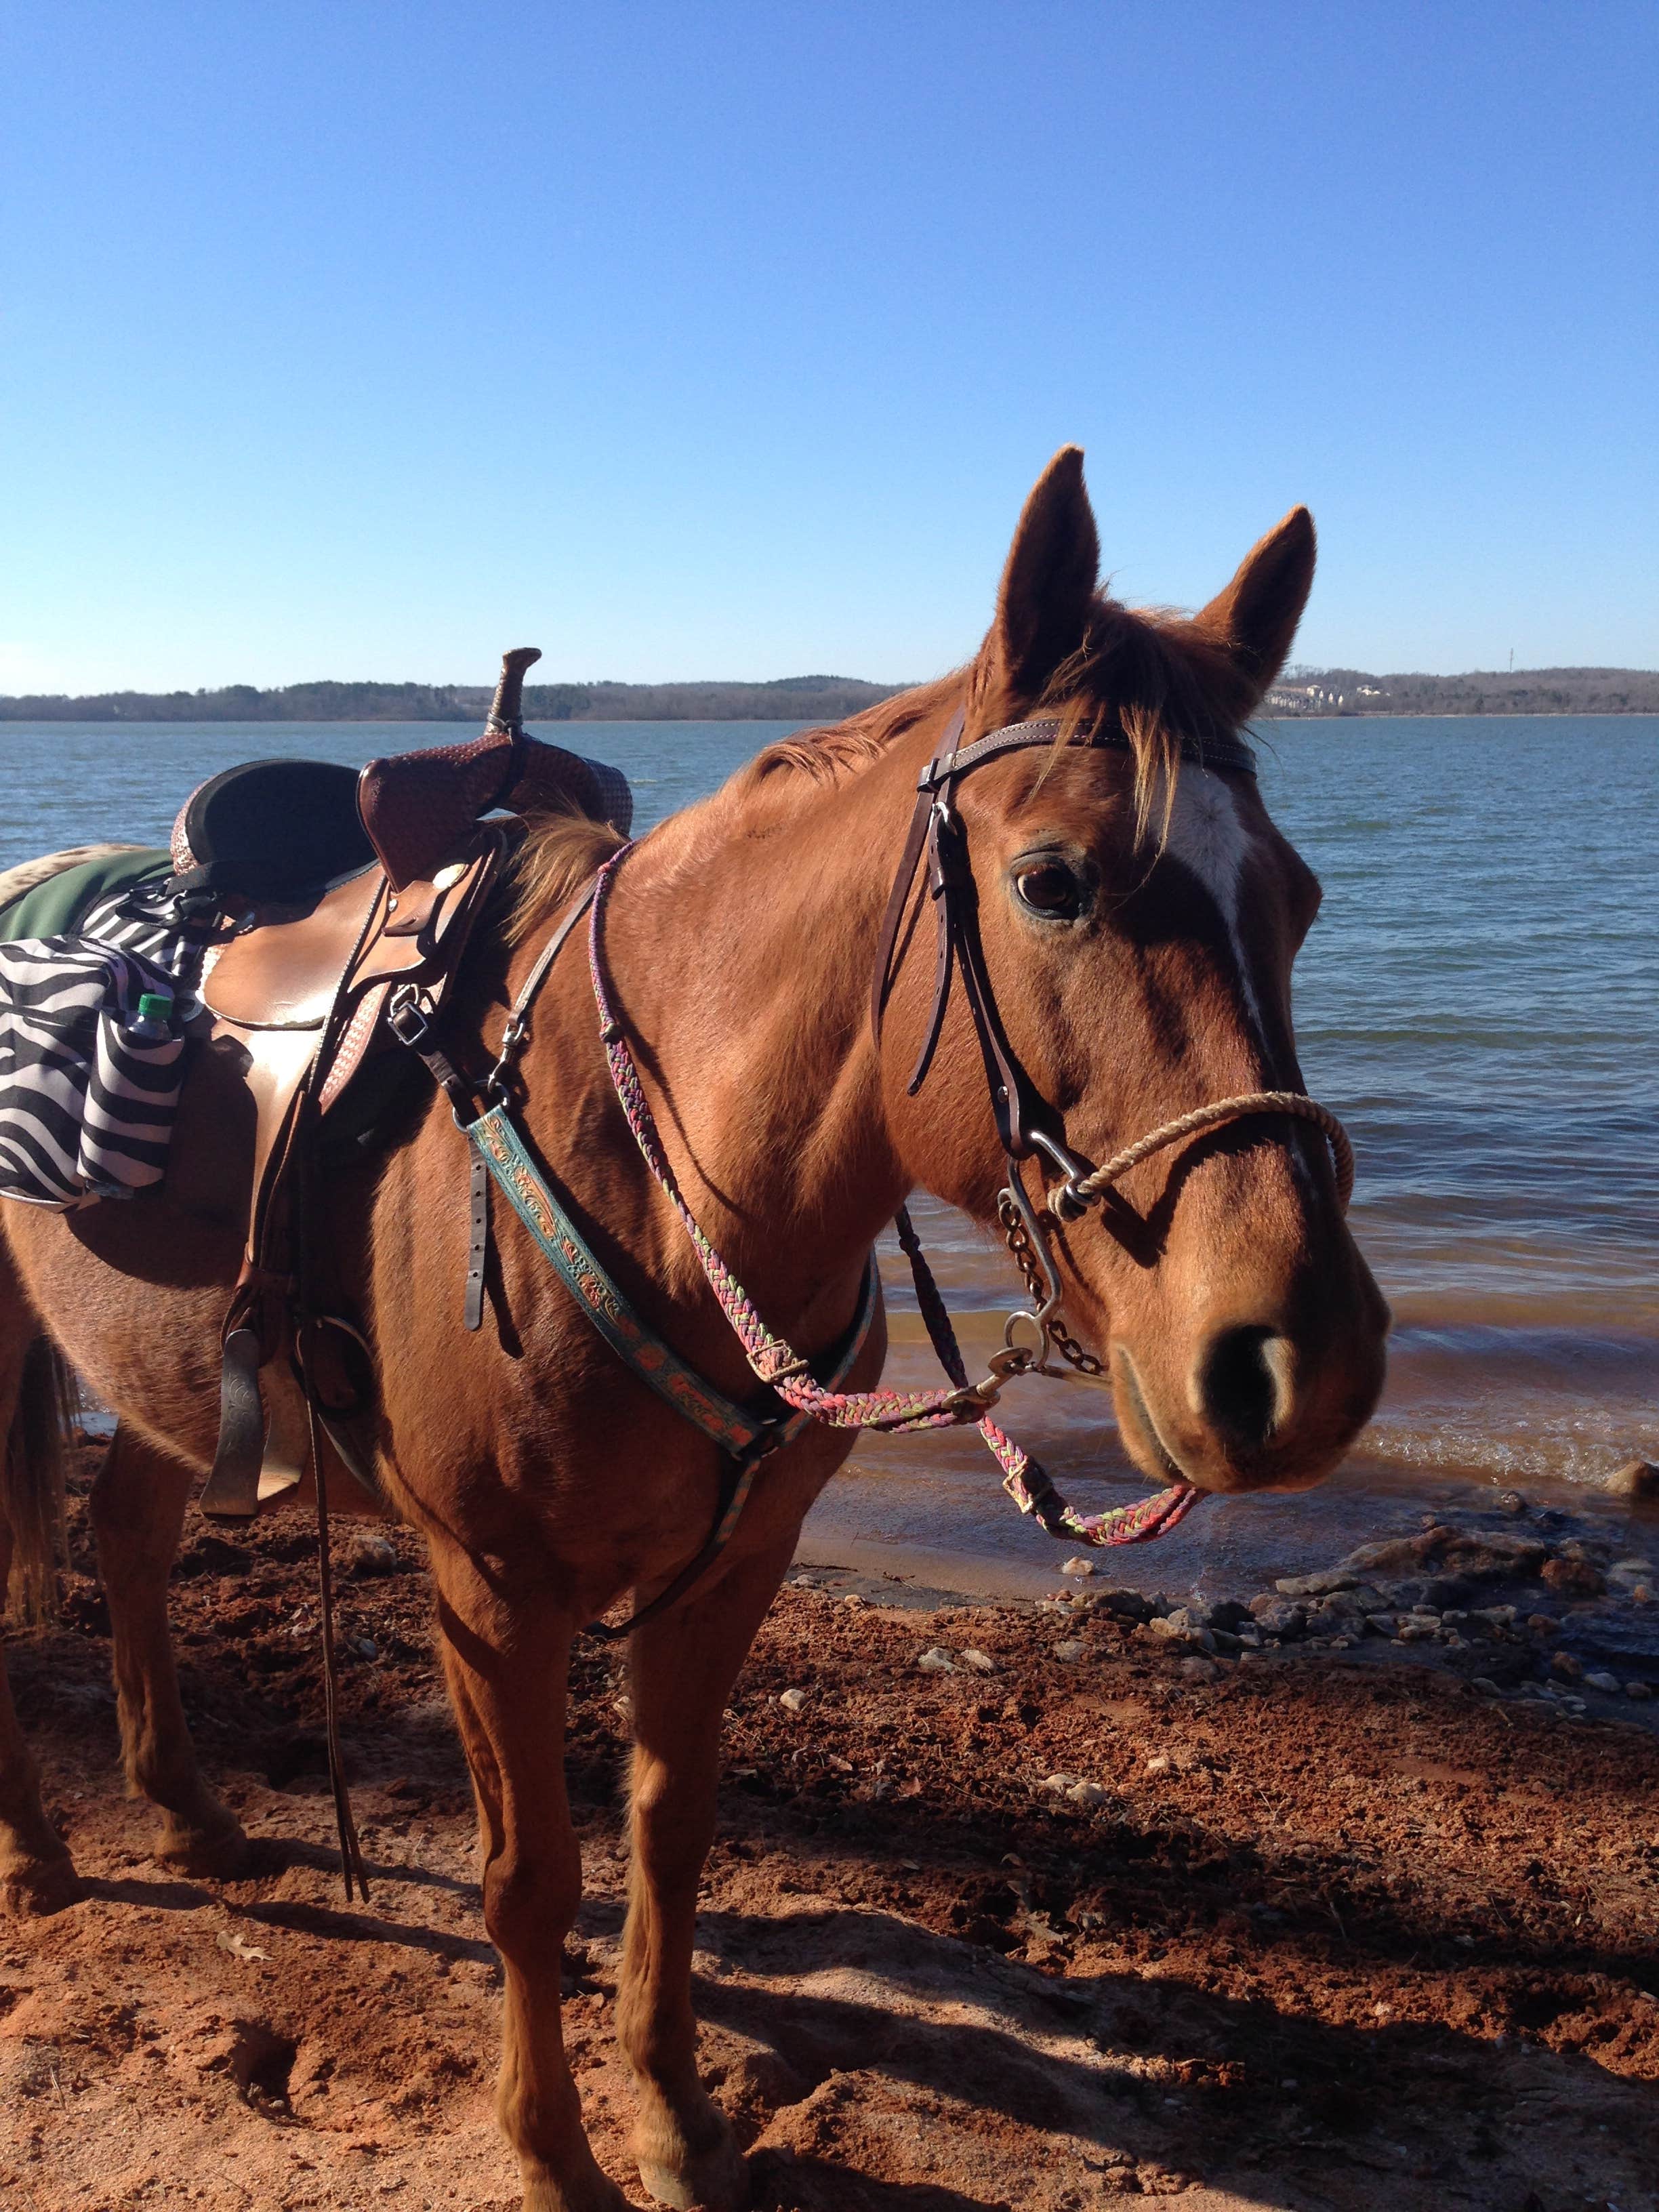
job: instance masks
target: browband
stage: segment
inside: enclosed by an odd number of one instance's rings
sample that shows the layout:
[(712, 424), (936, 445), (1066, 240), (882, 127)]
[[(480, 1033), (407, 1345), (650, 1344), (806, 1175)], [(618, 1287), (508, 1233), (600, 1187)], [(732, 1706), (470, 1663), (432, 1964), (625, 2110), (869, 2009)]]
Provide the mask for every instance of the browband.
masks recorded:
[[(1054, 744), (1063, 726), (1057, 717), (1021, 721), (992, 732), (957, 750), (935, 756), (918, 781), (918, 790), (932, 791), (988, 759), (1012, 750)], [(1236, 734), (1222, 733), (1206, 739), (1182, 738), (1179, 749), (1182, 760), (1200, 767), (1241, 770), (1254, 775), (1256, 763), (1253, 749)], [(1133, 750), (1128, 738), (1118, 729), (1101, 729), (1074, 737), (1072, 742), (1082, 747)]]
[[(1056, 1119), (1019, 1072), (1001, 1030), (979, 951), (976, 923), (957, 907), (973, 904), (973, 884), (953, 800), (956, 781), (985, 761), (1018, 749), (1055, 744), (1064, 726), (1057, 716), (1012, 723), (958, 746), (966, 716), (959, 708), (946, 727), (940, 747), (917, 780), (918, 797), (880, 930), (871, 1005), (872, 1033), (878, 1043), (903, 915), (924, 850), (931, 851), (930, 890), (939, 914), (938, 961), (932, 1012), (909, 1090), (914, 1096), (924, 1079), (941, 1030), (952, 966), (960, 962), (1006, 1146), (1017, 1158), (1029, 1148), (1027, 1139), (1051, 1135)], [(1206, 739), (1182, 738), (1179, 749), (1183, 762), (1203, 767), (1255, 773), (1255, 752), (1243, 739), (1224, 732)], [(1112, 727), (1075, 734), (1069, 743), (1080, 747), (1133, 750), (1129, 738)]]

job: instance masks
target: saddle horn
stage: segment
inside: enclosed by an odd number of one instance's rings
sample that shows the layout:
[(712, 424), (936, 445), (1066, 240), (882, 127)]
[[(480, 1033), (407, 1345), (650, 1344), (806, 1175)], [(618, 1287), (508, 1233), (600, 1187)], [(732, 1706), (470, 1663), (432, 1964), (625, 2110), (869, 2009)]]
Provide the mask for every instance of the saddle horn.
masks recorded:
[(484, 735), (506, 735), (515, 738), (523, 735), (522, 698), (525, 672), (542, 657), (540, 648), (521, 647), (505, 652), (494, 701), (485, 724)]

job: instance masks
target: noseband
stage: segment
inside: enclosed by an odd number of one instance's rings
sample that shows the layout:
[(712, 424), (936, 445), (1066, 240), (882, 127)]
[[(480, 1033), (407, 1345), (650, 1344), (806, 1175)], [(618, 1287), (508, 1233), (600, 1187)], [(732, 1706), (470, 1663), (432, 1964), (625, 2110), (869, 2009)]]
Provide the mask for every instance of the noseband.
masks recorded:
[[(1061, 1282), (1049, 1242), (1049, 1224), (1076, 1221), (1131, 1169), (1163, 1149), (1215, 1127), (1252, 1116), (1274, 1115), (1308, 1121), (1325, 1133), (1333, 1150), (1340, 1203), (1346, 1212), (1355, 1177), (1352, 1146), (1337, 1116), (1301, 1092), (1261, 1091), (1216, 1101), (1160, 1126), (1097, 1168), (1066, 1144), (1063, 1116), (1032, 1084), (1008, 1042), (988, 976), (978, 923), (978, 895), (956, 795), (962, 779), (980, 765), (1017, 750), (1061, 744), (1063, 726), (1058, 719), (1030, 720), (1002, 727), (962, 746), (965, 714), (958, 708), (917, 786), (917, 800), (881, 927), (872, 993), (872, 1031), (879, 1045), (902, 924), (924, 850), (938, 933), (932, 1006), (907, 1091), (915, 1097), (925, 1084), (942, 1031), (954, 974), (958, 971), (986, 1071), (994, 1121), (1008, 1170), (997, 1208), (1008, 1248), (1021, 1268), (1036, 1310), (1010, 1315), (993, 1370), (1005, 1377), (1029, 1371), (1057, 1372), (1048, 1363), (1051, 1348), (1088, 1380), (1102, 1376), (1104, 1364), (1071, 1338), (1061, 1320)], [(1237, 736), (1220, 733), (1204, 741), (1182, 739), (1180, 756), (1191, 765), (1255, 775), (1253, 750)], [(1062, 1178), (1038, 1208), (1031, 1206), (1018, 1164), (1040, 1155)], [(1127, 738), (1115, 729), (1096, 729), (1072, 737), (1070, 744), (1090, 749), (1132, 750)]]

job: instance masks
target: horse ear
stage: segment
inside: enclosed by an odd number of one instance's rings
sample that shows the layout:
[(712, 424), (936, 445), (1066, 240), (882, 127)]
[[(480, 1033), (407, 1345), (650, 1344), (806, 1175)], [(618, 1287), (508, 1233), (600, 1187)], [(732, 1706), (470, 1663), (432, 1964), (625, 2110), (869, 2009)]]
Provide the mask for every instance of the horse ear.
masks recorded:
[(1029, 698), (1039, 696), (1057, 667), (1083, 643), (1097, 580), (1100, 544), (1084, 479), (1082, 449), (1070, 445), (1057, 453), (1028, 497), (1017, 527), (1000, 586), (991, 641), (1001, 677), (1012, 694)]
[(1311, 516), (1304, 507), (1297, 507), (1251, 550), (1226, 587), (1194, 617), (1194, 624), (1226, 649), (1255, 692), (1252, 707), (1259, 703), (1286, 659), (1310, 591), (1316, 557), (1316, 533)]

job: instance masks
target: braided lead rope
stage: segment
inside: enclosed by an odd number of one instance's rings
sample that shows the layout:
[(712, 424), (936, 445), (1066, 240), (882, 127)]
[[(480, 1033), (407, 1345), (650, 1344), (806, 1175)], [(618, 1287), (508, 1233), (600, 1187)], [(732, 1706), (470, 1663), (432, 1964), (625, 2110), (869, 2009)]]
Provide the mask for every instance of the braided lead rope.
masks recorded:
[(769, 1329), (685, 1203), (662, 1147), (629, 1048), (607, 990), (601, 951), (603, 915), (615, 871), (629, 848), (624, 847), (599, 870), (589, 920), (590, 971), (612, 1085), (644, 1161), (682, 1221), (722, 1311), (743, 1345), (753, 1370), (794, 1408), (830, 1425), (880, 1432), (974, 1425), (1004, 1471), (1003, 1486), (1022, 1513), (1034, 1516), (1048, 1534), (1097, 1547), (1152, 1540), (1177, 1524), (1198, 1501), (1200, 1493), (1184, 1484), (1100, 1515), (1080, 1516), (1059, 1495), (1044, 1471), (988, 1417), (957, 1400), (969, 1383), (954, 1329), (905, 1209), (899, 1213), (899, 1237), (910, 1263), (927, 1332), (955, 1390), (842, 1392), (823, 1389), (790, 1346)]
[(1060, 1220), (1073, 1219), (1126, 1173), (1151, 1156), (1190, 1136), (1234, 1120), (1255, 1115), (1282, 1115), (1308, 1121), (1320, 1128), (1331, 1144), (1341, 1206), (1346, 1211), (1355, 1183), (1355, 1161), (1351, 1140), (1335, 1114), (1304, 1094), (1286, 1091), (1262, 1091), (1212, 1103), (1160, 1127), (1128, 1146), (1084, 1177), (1060, 1187), (1048, 1195), (1048, 1208)]
[[(978, 1424), (982, 1438), (1004, 1472), (1003, 1488), (1023, 1514), (1034, 1517), (1051, 1537), (1069, 1539), (1097, 1548), (1153, 1540), (1178, 1524), (1202, 1494), (1182, 1483), (1126, 1505), (1094, 1515), (1079, 1515), (1056, 1490), (1045, 1471), (986, 1413)], [(910, 1265), (920, 1307), (933, 1349), (948, 1376), (963, 1389), (969, 1382), (954, 1328), (906, 1207), (900, 1209), (896, 1224), (899, 1243)]]

